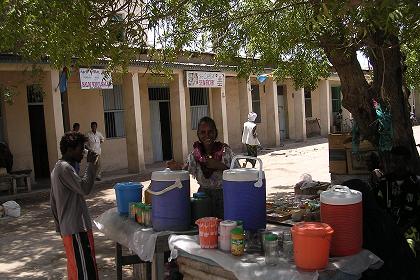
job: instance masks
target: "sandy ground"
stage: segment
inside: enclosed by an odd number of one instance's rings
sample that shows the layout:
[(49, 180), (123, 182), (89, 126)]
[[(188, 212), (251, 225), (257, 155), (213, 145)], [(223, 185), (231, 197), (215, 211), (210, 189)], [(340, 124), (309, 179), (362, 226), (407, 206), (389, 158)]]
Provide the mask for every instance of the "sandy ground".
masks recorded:
[[(66, 279), (66, 261), (61, 240), (54, 231), (54, 227), (49, 208), (48, 195), (44, 194), (18, 201), (22, 208), (22, 216), (18, 218), (6, 218), (0, 219), (0, 279)], [(328, 144), (326, 138), (313, 138), (304, 143), (287, 142), (285, 146), (266, 151), (260, 157), (263, 161), (263, 167), (265, 171), (267, 180), (267, 193), (291, 190), (292, 185), (297, 182), (302, 173), (310, 173), (315, 181), (329, 181), (328, 164)], [(114, 243), (106, 238), (94, 228), (94, 232), (97, 260), (101, 279), (115, 279), (116, 275), (114, 259)], [(95, 192), (88, 197), (91, 216), (95, 218), (106, 210), (115, 206), (115, 197), (112, 187), (115, 182), (101, 183), (96, 187)], [(136, 176), (131, 179), (141, 181), (145, 186), (150, 182), (146, 176)], [(133, 279), (130, 267), (125, 267), (124, 272), (124, 279)], [(417, 143), (420, 143), (420, 125), (414, 129)], [(194, 192), (198, 186), (192, 179), (191, 191)]]

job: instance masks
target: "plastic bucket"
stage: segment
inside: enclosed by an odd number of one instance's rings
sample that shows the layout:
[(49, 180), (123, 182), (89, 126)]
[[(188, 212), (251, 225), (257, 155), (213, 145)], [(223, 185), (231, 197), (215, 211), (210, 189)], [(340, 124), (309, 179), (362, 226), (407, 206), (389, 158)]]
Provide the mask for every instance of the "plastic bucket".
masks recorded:
[(132, 202), (141, 202), (142, 200), (142, 192), (141, 190), (143, 186), (140, 183), (136, 182), (120, 182), (122, 183), (118, 183), (114, 186), (118, 211), (120, 215), (128, 215), (129, 209), (129, 203)]
[(218, 225), (220, 221), (218, 218), (214, 217), (205, 217), (197, 220), (196, 223), (198, 225), (199, 229), (199, 238), (200, 246), (201, 248), (210, 249), (217, 248), (218, 246)]
[(291, 230), (293, 239), (294, 249), (294, 257), (297, 268), (298, 267), (305, 270), (317, 270), (325, 268), (328, 264), (329, 253), (331, 240), (332, 235), (334, 231), (329, 225), (323, 223), (313, 222), (302, 222), (304, 223), (299, 223), (293, 226)]

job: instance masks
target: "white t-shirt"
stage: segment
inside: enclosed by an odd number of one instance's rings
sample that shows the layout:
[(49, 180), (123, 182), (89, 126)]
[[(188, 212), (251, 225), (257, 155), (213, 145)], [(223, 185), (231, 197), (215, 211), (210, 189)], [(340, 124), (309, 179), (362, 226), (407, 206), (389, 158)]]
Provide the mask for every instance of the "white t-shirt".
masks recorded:
[(253, 131), (256, 126), (257, 125), (253, 122), (248, 121), (244, 123), (242, 139), (242, 143), (244, 144), (251, 145), (260, 145), (260, 143), (257, 137), (254, 137), (253, 132)]
[(95, 134), (91, 131), (90, 130), (87, 134), (88, 138), (88, 147), (93, 151), (99, 155), (101, 154), (101, 141), (103, 142), (105, 139), (103, 135), (99, 132), (97, 130)]

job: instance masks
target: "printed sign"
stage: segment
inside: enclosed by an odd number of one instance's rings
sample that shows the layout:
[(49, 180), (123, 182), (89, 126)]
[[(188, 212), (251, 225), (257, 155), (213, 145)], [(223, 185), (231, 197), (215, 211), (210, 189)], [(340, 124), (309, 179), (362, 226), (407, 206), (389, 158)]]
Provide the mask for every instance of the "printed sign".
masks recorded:
[(190, 88), (219, 88), (224, 86), (225, 82), (225, 74), (221, 72), (211, 72), (191, 71), (186, 71), (186, 77), (187, 87)]
[(107, 75), (105, 71), (105, 69), (97, 69), (81, 68), (79, 69), (80, 77), (81, 89), (111, 89), (113, 88), (112, 79), (111, 75)]

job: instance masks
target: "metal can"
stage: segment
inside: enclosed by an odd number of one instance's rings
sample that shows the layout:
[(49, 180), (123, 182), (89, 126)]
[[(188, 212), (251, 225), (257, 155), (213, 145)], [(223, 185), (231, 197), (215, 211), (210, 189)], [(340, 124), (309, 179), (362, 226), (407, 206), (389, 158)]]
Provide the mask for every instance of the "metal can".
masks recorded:
[(136, 219), (137, 223), (142, 224), (143, 224), (142, 214), (143, 210), (144, 204), (140, 203), (136, 203)]
[(245, 244), (245, 238), (243, 229), (239, 227), (237, 227), (231, 231), (231, 251), (232, 255), (239, 256), (243, 255), (244, 254)]
[(130, 220), (136, 221), (136, 202), (130, 202), (129, 205), (129, 216)]

